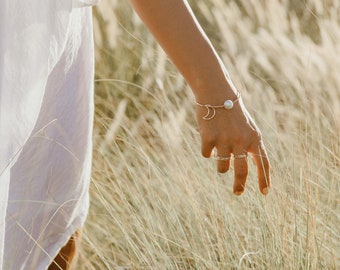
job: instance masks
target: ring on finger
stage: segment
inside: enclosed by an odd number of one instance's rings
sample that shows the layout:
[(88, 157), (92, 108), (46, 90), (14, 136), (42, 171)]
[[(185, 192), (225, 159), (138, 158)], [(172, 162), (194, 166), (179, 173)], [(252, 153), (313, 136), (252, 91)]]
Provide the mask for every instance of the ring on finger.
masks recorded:
[(243, 154), (234, 155), (234, 159), (246, 159), (247, 157), (247, 153), (241, 153)]
[(216, 155), (215, 158), (215, 160), (220, 161), (226, 161), (230, 160), (231, 157), (229, 156), (220, 156)]

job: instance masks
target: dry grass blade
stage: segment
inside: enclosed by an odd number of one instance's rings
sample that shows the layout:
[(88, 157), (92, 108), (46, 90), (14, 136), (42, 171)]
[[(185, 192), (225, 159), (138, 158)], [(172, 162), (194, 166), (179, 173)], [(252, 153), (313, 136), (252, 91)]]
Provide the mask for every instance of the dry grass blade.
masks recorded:
[(91, 210), (85, 230), (79, 269), (335, 269), (340, 267), (339, 235), (340, 145), (339, 135), (340, 127), (340, 48), (339, 1), (300, 1), (286, 0), (256, 1), (198, 0), (191, 3), (199, 19), (221, 55), (242, 95), (245, 103), (261, 128), (271, 161), (273, 188), (265, 198), (258, 193), (255, 169), (253, 165), (246, 192), (240, 197), (232, 196), (232, 173), (221, 176), (216, 173), (214, 162), (200, 157), (200, 142), (194, 119), (194, 106), (190, 92), (183, 80), (125, 1), (103, 1), (94, 11), (96, 46), (96, 116), (94, 134), (94, 151)]

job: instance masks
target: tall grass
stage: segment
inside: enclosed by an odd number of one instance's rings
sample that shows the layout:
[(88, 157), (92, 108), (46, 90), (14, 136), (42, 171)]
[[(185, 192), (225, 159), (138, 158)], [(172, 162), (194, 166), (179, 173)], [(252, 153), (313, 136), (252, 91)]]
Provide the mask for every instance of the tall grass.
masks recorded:
[(91, 209), (85, 229), (79, 269), (336, 269), (340, 267), (339, 226), (340, 132), (340, 1), (312, 0), (308, 1), (282, 0), (261, 1), (193, 0), (191, 4), (204, 28), (217, 49), (242, 94), (244, 102), (262, 130), (271, 161), (272, 187), (269, 196), (263, 197), (257, 189), (255, 168), (252, 164), (246, 190), (240, 198), (232, 194), (233, 172), (220, 176), (215, 170), (214, 161), (200, 157), (200, 139), (195, 125), (193, 96), (180, 75), (131, 9), (127, 1), (103, 0), (94, 12), (96, 51), (96, 114), (94, 134), (94, 153), (91, 195)]

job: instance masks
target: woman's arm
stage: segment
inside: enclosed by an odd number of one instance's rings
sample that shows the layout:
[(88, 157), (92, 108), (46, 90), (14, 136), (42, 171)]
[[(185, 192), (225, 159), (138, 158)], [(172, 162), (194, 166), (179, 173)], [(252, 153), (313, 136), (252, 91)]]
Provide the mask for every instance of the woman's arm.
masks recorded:
[[(219, 102), (227, 98), (235, 98), (235, 94), (230, 88), (227, 78), (220, 60), (209, 40), (199, 25), (186, 1), (180, 0), (173, 0), (169, 1), (161, 0), (130, 0), (139, 15), (162, 47), (187, 81), (193, 90), (198, 102), (207, 102), (214, 105), (214, 101)], [(210, 94), (214, 91), (214, 95)]]
[[(186, 0), (129, 0), (143, 21), (187, 81), (194, 93), (197, 102), (202, 104), (221, 105), (226, 100), (236, 100), (237, 92), (229, 78), (222, 62), (194, 16)], [(270, 186), (269, 173), (269, 163), (259, 130), (245, 108), (240, 99), (230, 111), (220, 108), (216, 109), (216, 115), (209, 120), (203, 119), (209, 110), (205, 107), (197, 106), (197, 119), (202, 141), (202, 156), (210, 157), (214, 148), (217, 150), (218, 162), (218, 172), (227, 172), (230, 166), (230, 159), (226, 158), (233, 154), (235, 158), (234, 163), (235, 178), (234, 185), (234, 193), (239, 195), (244, 191), (248, 170), (248, 163), (243, 154), (250, 152), (256, 164), (259, 178), (259, 186), (262, 193), (267, 194)]]

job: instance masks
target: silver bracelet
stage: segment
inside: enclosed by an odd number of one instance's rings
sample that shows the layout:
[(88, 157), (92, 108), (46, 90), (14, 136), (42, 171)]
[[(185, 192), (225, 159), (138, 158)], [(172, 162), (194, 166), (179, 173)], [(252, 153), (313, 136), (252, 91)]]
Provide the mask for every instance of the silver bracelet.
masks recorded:
[(226, 100), (223, 105), (215, 105), (205, 104), (201, 104), (196, 101), (195, 100), (195, 104), (201, 107), (205, 107), (207, 110), (206, 116), (205, 114), (202, 118), (202, 119), (206, 120), (210, 120), (214, 118), (216, 114), (216, 109), (221, 108), (223, 108), (227, 110), (231, 110), (234, 106), (234, 103), (238, 102), (241, 97), (239, 92), (237, 92), (237, 98), (234, 100)]

